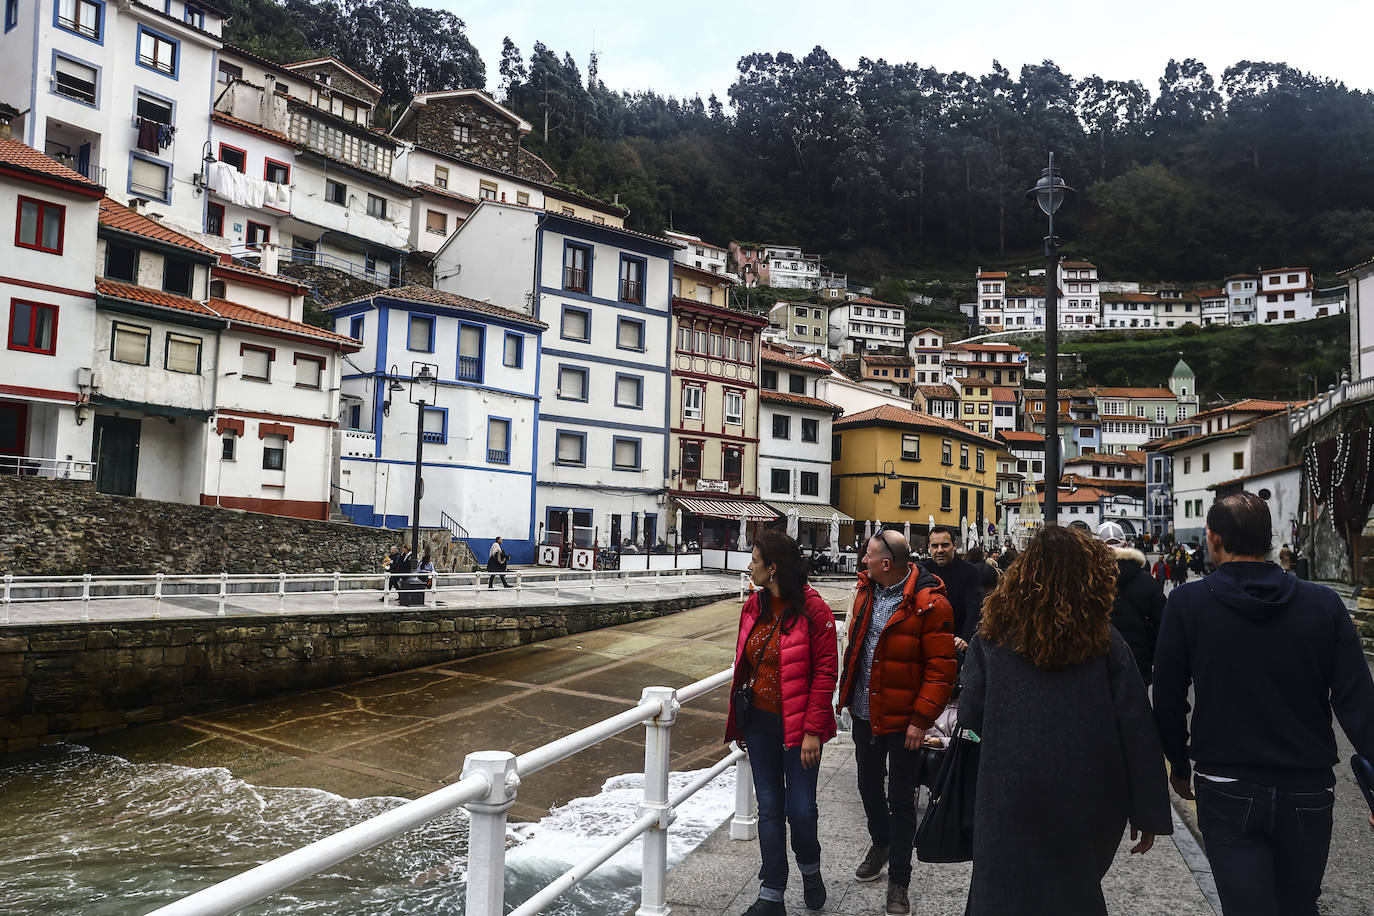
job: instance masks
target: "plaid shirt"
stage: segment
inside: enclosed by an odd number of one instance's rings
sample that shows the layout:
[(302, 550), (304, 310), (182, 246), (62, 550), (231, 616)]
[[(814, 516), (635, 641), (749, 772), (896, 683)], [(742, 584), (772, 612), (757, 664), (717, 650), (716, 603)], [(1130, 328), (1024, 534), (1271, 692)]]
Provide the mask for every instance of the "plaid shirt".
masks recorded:
[(869, 699), (872, 667), (877, 645), (883, 631), (890, 618), (900, 604), (909, 572), (907, 576), (889, 589), (873, 584), (874, 593), (871, 617), (862, 650), (858, 675), (850, 706), (852, 715), (857, 718), (869, 720)]

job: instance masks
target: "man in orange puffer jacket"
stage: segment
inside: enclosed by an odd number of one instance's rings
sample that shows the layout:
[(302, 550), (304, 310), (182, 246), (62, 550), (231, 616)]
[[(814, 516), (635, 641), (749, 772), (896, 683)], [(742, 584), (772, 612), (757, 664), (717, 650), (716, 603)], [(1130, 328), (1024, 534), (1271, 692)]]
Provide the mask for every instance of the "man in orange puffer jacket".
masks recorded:
[(909, 889), (915, 825), (915, 797), (919, 753), (925, 734), (950, 699), (956, 676), (953, 615), (942, 581), (909, 560), (909, 545), (898, 531), (879, 531), (868, 543), (865, 555), (866, 571), (858, 574), (858, 593), (848, 622), (849, 638), (839, 690), (839, 709), (851, 709), (859, 792), (864, 806), (872, 846), (854, 874), (859, 881), (874, 881), (888, 867), (887, 914), (910, 914)]

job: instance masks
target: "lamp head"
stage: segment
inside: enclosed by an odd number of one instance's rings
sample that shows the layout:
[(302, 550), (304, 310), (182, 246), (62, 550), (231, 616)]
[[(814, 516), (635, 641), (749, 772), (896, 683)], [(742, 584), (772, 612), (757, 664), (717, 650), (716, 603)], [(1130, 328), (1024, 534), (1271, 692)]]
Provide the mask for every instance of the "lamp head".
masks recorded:
[(1067, 186), (1060, 175), (1057, 168), (1042, 169), (1042, 176), (1031, 191), (1035, 196), (1037, 204), (1045, 215), (1051, 215), (1059, 209), (1066, 197), (1073, 189)]
[(395, 393), (404, 391), (404, 385), (397, 379), (393, 378), (388, 385), (388, 391)]

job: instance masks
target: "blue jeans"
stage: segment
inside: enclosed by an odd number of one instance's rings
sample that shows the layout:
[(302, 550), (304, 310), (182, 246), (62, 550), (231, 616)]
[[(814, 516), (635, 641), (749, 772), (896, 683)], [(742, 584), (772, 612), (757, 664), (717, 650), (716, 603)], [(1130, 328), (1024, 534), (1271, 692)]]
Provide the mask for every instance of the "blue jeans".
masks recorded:
[(1334, 795), (1330, 790), (1293, 791), (1241, 781), (1220, 783), (1199, 776), (1195, 780), (1199, 824), (1225, 914), (1243, 916), (1315, 916), (1332, 834)]
[(791, 827), (791, 843), (801, 874), (819, 872), (820, 851), (818, 828), (817, 790), (819, 766), (804, 768), (801, 764), (800, 746), (789, 749), (783, 746), (779, 718), (754, 710), (744, 736), (752, 770), (758, 807), (759, 844), (762, 862), (759, 877), (761, 882), (760, 899), (782, 901), (788, 878), (787, 845), (787, 826)]

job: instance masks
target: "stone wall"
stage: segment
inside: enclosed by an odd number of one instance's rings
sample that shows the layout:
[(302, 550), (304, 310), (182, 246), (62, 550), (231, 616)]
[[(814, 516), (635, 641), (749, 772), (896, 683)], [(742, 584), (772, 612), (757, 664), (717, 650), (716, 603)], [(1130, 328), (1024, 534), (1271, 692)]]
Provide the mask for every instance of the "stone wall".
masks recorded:
[(650, 602), (627, 602), (561, 609), (556, 613), (493, 615), (490, 611), (431, 608), (323, 615), (297, 615), (269, 620), (258, 617), (7, 627), (0, 639), (0, 754), (140, 724), (156, 722), (294, 691), (328, 686), (387, 672), (432, 664), (564, 635), (662, 615), (715, 600), (711, 597), (679, 597)]
[[(471, 97), (430, 98), (425, 105), (416, 109), (414, 117), (409, 120), (400, 137), (423, 146), (475, 164), (539, 182), (551, 182), (557, 175), (542, 160), (530, 155), (522, 155), (518, 126), (493, 107)], [(455, 138), (455, 125), (467, 126), (468, 141), (462, 142)]]
[(336, 88), (357, 98), (370, 101), (375, 107), (381, 97), (377, 90), (363, 82), (344, 69), (328, 62), (322, 62), (302, 67), (292, 68), (294, 72), (301, 74), (316, 82), (328, 82), (329, 87)]
[(387, 548), (398, 541), (402, 533), (341, 523), (288, 518), (228, 509), (152, 501), (97, 493), (92, 483), (31, 477), (0, 476), (0, 574), (26, 575), (247, 573), (376, 572)]

